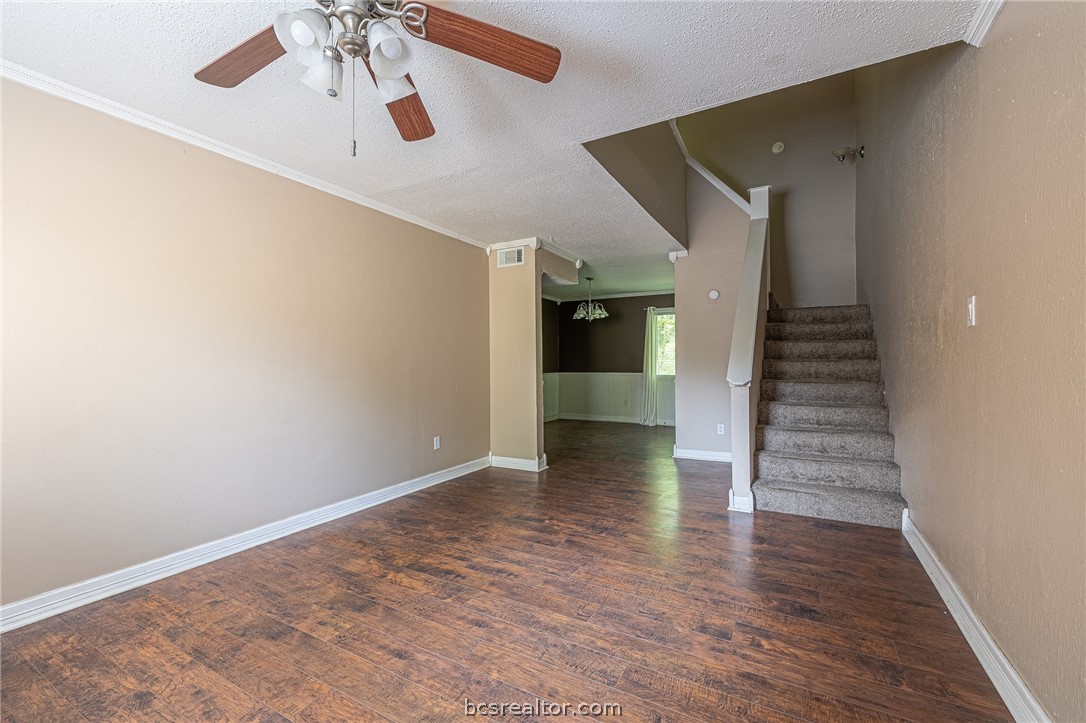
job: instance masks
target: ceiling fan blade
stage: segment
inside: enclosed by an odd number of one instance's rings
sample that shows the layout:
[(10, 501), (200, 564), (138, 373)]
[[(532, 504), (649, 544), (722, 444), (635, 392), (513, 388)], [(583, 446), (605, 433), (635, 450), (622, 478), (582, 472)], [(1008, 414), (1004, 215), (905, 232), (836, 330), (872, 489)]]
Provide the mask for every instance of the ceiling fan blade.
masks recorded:
[[(436, 131), (421, 99), (418, 92), (386, 105), (404, 141), (417, 141), (433, 136)], [(410, 75), (407, 79), (410, 83)]]
[(195, 78), (203, 82), (220, 87), (233, 88), (286, 53), (275, 34), (274, 26), (269, 26), (195, 73)]
[(430, 4), (420, 3), (428, 9), (425, 24), (426, 40), (468, 55), (543, 83), (548, 83), (554, 78), (561, 60), (561, 53), (558, 48)]
[[(403, 140), (410, 142), (432, 137), (436, 131), (421, 99), (421, 95), (417, 92), (404, 98), (385, 104)], [(376, 85), (377, 81), (368, 61), (363, 59), (366, 68)], [(409, 74), (405, 77), (411, 85), (415, 87)]]

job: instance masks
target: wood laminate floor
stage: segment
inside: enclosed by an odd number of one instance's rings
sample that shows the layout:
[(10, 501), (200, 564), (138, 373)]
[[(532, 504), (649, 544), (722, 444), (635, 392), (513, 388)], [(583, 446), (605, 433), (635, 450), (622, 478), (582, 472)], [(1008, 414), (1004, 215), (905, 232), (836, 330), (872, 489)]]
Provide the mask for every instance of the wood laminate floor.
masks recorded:
[[(673, 429), (562, 421), (545, 426), (551, 469), (542, 474), (485, 470), (2, 635), (2, 714), (5, 721), (123, 720), (368, 721), (466, 720), (465, 699), (474, 705), (542, 702), (620, 706), (613, 720), (880, 720), (945, 721), (1011, 720), (1008, 713), (900, 532), (770, 513), (727, 513), (728, 466), (671, 459)], [(527, 718), (507, 710), (494, 718)]]

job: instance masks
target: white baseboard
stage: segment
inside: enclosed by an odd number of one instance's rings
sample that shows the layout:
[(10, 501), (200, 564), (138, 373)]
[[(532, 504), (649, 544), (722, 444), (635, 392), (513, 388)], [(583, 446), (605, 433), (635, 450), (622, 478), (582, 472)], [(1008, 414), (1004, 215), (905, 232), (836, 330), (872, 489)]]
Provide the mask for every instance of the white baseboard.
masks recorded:
[(1050, 723), (1050, 719), (973, 610), (964, 595), (922, 534), (913, 524), (906, 509), (903, 514), (902, 531), (936, 588), (948, 609), (1009, 710), (1017, 722)]
[(545, 423), (559, 420), (562, 417), (558, 414), (552, 414), (554, 415), (544, 416), (544, 421)]
[(729, 501), (728, 510), (746, 513), (754, 513), (754, 501), (752, 495), (742, 496), (736, 496), (733, 489), (729, 489)]
[(565, 420), (589, 421), (612, 422), (639, 424), (640, 420), (638, 417), (600, 415), (569, 413), (559, 413), (559, 418)]
[(117, 571), (50, 591), (0, 607), (0, 632), (5, 632), (135, 588), (256, 546), (391, 500), (490, 466), (489, 457), (485, 457), (268, 524), (212, 542), (200, 545)]
[(535, 472), (539, 472), (548, 468), (546, 454), (540, 458), (534, 459), (505, 457), (501, 456), (491, 455), (490, 460), (490, 465), (494, 467), (524, 471)]
[(731, 463), (733, 455), (729, 452), (724, 452), (679, 448), (675, 445), (673, 453), (673, 458), (704, 461), (723, 462)]

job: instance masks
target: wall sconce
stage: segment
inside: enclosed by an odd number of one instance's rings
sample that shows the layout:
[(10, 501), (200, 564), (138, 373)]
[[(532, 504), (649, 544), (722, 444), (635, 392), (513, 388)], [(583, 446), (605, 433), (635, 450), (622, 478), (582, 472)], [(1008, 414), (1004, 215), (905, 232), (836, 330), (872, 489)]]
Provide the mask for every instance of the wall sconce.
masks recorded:
[(857, 157), (863, 158), (865, 153), (864, 145), (858, 148), (842, 147), (837, 148), (832, 151), (832, 155), (843, 165), (851, 166), (855, 164)]

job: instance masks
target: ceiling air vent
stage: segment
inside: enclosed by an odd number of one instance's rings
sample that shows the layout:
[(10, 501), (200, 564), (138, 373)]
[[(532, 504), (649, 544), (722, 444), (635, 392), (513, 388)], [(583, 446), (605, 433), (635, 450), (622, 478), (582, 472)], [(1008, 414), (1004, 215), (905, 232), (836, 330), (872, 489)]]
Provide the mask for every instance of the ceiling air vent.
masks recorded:
[(523, 265), (524, 261), (524, 247), (516, 247), (518, 248), (503, 249), (498, 251), (497, 266), (499, 268), (512, 266)]

